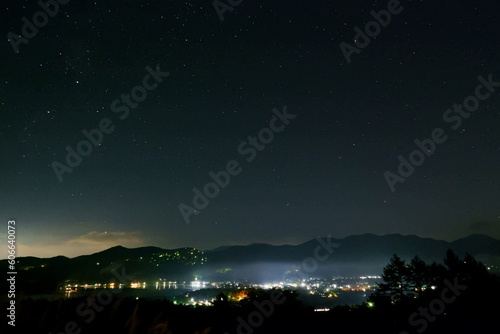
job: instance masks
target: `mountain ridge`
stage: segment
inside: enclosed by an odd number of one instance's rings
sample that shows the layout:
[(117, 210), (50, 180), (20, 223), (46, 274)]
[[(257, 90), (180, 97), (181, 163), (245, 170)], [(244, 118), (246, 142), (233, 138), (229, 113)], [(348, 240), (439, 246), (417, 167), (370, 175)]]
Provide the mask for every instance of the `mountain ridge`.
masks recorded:
[[(390, 237), (416, 238), (420, 240), (429, 240), (446, 243), (452, 245), (460, 245), (465, 241), (472, 240), (484, 243), (500, 242), (500, 240), (484, 234), (472, 234), (465, 237), (459, 238), (453, 241), (448, 241), (426, 237), (421, 237), (415, 234), (405, 235), (399, 233), (395, 233), (379, 235), (371, 233), (364, 233), (351, 235), (340, 238), (330, 238), (337, 242), (348, 239), (355, 239), (359, 237), (385, 238)], [(36, 259), (49, 259), (60, 258), (73, 259), (100, 254), (105, 254), (109, 252), (135, 250), (154, 249), (159, 251), (185, 249), (190, 248), (199, 249), (195, 247), (191, 247), (165, 248), (157, 246), (147, 246), (133, 247), (131, 248), (120, 245), (116, 245), (98, 252), (88, 254), (84, 254), (73, 257), (67, 257), (61, 254), (53, 257), (44, 257), (28, 256), (18, 257), (25, 259), (31, 258)], [(258, 247), (258, 246), (269, 247), (296, 247), (305, 245), (311, 243), (315, 243), (317, 238), (315, 238), (295, 245), (291, 244), (282, 244), (276, 245), (265, 243), (254, 243), (243, 245), (223, 245), (210, 249), (202, 250), (206, 253), (211, 253), (215, 252), (226, 251), (231, 248)], [(319, 237), (325, 240), (328, 236)], [(0, 259), (0, 261), (7, 260), (5, 259)]]
[[(284, 272), (291, 272), (304, 267), (304, 263), (314, 264), (314, 270), (307, 273), (317, 277), (379, 275), (393, 254), (397, 254), (403, 259), (408, 261), (416, 255), (425, 261), (442, 263), (447, 250), (451, 249), (460, 256), (469, 254), (496, 270), (500, 267), (500, 240), (484, 235), (473, 235), (450, 242), (412, 235), (390, 234), (380, 236), (366, 233), (337, 239), (332, 237), (323, 237), (321, 242), (314, 238), (299, 245), (274, 245), (259, 243), (247, 245), (223, 246), (205, 252), (192, 247), (168, 249), (153, 246), (128, 248), (118, 245), (96, 253), (69, 258), (60, 256), (50, 258), (18, 257), (16, 266), (19, 272), (20, 286), (27, 285), (34, 291), (55, 289), (65, 282), (109, 282), (114, 280), (113, 271), (121, 267), (140, 281), (148, 281), (162, 279), (170, 281), (191, 281), (195, 277), (208, 281), (245, 281), (266, 282), (280, 280)], [(7, 260), (1, 260), (0, 265), (7, 265)]]

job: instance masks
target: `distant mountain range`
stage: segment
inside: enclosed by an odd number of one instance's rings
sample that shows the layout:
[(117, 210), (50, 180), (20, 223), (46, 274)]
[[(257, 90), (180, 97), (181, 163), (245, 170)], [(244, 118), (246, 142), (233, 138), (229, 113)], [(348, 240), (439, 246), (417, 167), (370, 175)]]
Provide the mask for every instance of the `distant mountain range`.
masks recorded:
[[(377, 261), (386, 261), (396, 252), (400, 257), (409, 259), (416, 255), (427, 261), (441, 261), (446, 251), (451, 249), (460, 255), (468, 253), (476, 257), (481, 257), (489, 260), (500, 257), (500, 241), (485, 235), (476, 234), (451, 242), (420, 237), (413, 235), (404, 236), (400, 234), (392, 234), (381, 236), (370, 234), (348, 236), (340, 239), (330, 238), (330, 242), (339, 245), (325, 262), (351, 262), (355, 263)], [(221, 247), (206, 252), (211, 262), (231, 262), (240, 263), (246, 261), (256, 262), (300, 260), (313, 255), (314, 249), (320, 244), (314, 239), (299, 245), (293, 246), (289, 245), (275, 246), (264, 244), (253, 244), (246, 246), (229, 246)], [(326, 236), (322, 240), (327, 241)]]
[[(468, 253), (496, 270), (500, 267), (500, 241), (484, 235), (474, 235), (451, 242), (409, 235), (392, 234), (381, 236), (369, 234), (351, 236), (339, 239), (329, 238), (314, 239), (299, 245), (286, 245), (276, 246), (265, 244), (253, 244), (245, 246), (225, 246), (204, 252), (194, 248), (184, 248), (171, 250), (154, 247), (144, 247), (132, 249), (118, 246), (94, 254), (70, 258), (61, 256), (50, 258), (22, 257), (18, 259), (18, 287), (29, 293), (55, 290), (57, 286), (66, 282), (88, 283), (113, 281), (112, 269), (126, 268), (126, 272), (141, 281), (154, 281), (161, 278), (170, 281), (191, 281), (195, 277), (207, 281), (249, 280), (254, 281), (277, 281), (290, 276), (292, 272), (299, 270), (312, 277), (354, 276), (363, 275), (380, 275), (383, 268), (395, 252), (406, 261), (417, 255), (427, 262), (442, 262), (447, 250), (450, 249), (462, 256)], [(0, 266), (7, 267), (6, 260), (1, 260)], [(329, 250), (321, 246), (330, 244)]]
[[(339, 276), (380, 275), (383, 267), (387, 264), (391, 256), (396, 253), (402, 258), (408, 260), (417, 255), (427, 262), (442, 262), (447, 250), (451, 249), (459, 255), (464, 256), (467, 252), (484, 263), (496, 268), (500, 267), (500, 241), (485, 235), (473, 235), (451, 242), (409, 235), (394, 234), (379, 236), (371, 234), (349, 236), (341, 239), (331, 238), (329, 243), (337, 245), (325, 260), (316, 260), (318, 267), (309, 275), (324, 277)], [(314, 239), (299, 245), (293, 246), (289, 245), (275, 246), (264, 244), (254, 244), (246, 246), (232, 246), (220, 247), (205, 253), (208, 258), (207, 266), (215, 268), (225, 266), (233, 269), (233, 275), (229, 272), (227, 276), (238, 278), (247, 275), (249, 279), (273, 280), (283, 276), (283, 272), (289, 270), (292, 263), (292, 269), (310, 270), (314, 265), (313, 261), (315, 249), (322, 245)], [(321, 249), (318, 254), (320, 258), (326, 255), (326, 251)], [(252, 275), (252, 270), (261, 269)], [(326, 242), (328, 238), (324, 237), (322, 241)]]

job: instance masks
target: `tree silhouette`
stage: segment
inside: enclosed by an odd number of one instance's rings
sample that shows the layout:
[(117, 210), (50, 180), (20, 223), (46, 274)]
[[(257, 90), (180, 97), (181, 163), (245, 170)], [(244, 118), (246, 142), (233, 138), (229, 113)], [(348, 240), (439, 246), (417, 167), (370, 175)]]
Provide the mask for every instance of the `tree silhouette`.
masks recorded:
[(408, 279), (410, 275), (410, 271), (404, 260), (403, 260), (395, 253), (391, 258), (389, 264), (383, 268), (383, 272), (382, 277), (384, 283), (379, 283), (379, 291), (381, 296), (389, 296), (392, 302), (403, 300), (411, 290), (411, 286)]
[(228, 308), (232, 304), (229, 300), (228, 296), (224, 293), (222, 291), (218, 293), (212, 302), (213, 305), (218, 308)]
[(414, 291), (413, 294), (416, 297), (421, 297), (423, 293), (429, 285), (429, 268), (427, 264), (416, 255), (410, 262), (408, 268), (408, 274), (409, 288)]
[(448, 272), (451, 276), (455, 276), (456, 275), (461, 271), (462, 267), (462, 262), (458, 256), (450, 249), (448, 249), (444, 260), (444, 264), (446, 265)]

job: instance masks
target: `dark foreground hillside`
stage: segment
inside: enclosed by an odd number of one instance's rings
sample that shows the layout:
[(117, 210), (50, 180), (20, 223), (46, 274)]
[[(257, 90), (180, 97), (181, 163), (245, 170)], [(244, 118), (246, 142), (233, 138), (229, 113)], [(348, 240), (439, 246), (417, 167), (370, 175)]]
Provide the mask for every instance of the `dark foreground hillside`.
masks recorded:
[(364, 305), (338, 307), (326, 312), (317, 312), (300, 304), (294, 291), (254, 290), (239, 302), (232, 302), (221, 292), (211, 306), (196, 307), (177, 305), (165, 300), (136, 300), (109, 293), (96, 292), (95, 298), (76, 298), (52, 301), (26, 299), (18, 302), (17, 309), (16, 332), (25, 334), (38, 333), (118, 334), (235, 333), (241, 334), (276, 333), (318, 334), (323, 333), (440, 333), (498, 334), (500, 307), (500, 281), (498, 277), (489, 273), (485, 267), (469, 256), (461, 259), (449, 251), (445, 260), (445, 265), (427, 264), (417, 258), (406, 264), (395, 255), (384, 269), (383, 279), (377, 292)]
[[(399, 333), (404, 330), (415, 334), (407, 319), (413, 312), (418, 311), (418, 307), (405, 307), (382, 310), (372, 309), (366, 306), (356, 307), (340, 307), (327, 312), (318, 312), (295, 305), (286, 304), (277, 307), (269, 317), (255, 315), (256, 307), (252, 304), (240, 307), (234, 306), (203, 307), (195, 308), (185, 306), (173, 305), (167, 301), (138, 301), (130, 299), (116, 299), (101, 311), (95, 313), (95, 317), (85, 318), (92, 321), (88, 323), (76, 313), (78, 305), (85, 302), (84, 298), (49, 302), (45, 300), (24, 300), (20, 305), (16, 327), (17, 333), (82, 333), (102, 334), (183, 333), (301, 333), (317, 334), (322, 333)], [(497, 319), (499, 310), (495, 303), (488, 304), (491, 299), (468, 295), (463, 298), (430, 323), (425, 333), (465, 333), (476, 334), (485, 333), (498, 334), (498, 323)], [(262, 323), (259, 327), (253, 326)]]

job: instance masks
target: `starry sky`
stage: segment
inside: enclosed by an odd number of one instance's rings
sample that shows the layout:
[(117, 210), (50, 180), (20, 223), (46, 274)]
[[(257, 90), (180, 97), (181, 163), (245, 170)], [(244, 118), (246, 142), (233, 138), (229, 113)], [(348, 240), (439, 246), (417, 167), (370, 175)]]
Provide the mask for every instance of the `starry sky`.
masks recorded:
[[(36, 1), (4, 0), (0, 9), (0, 57), (0, 221), (17, 220), (18, 256), (72, 256), (91, 253), (119, 244), (128, 247), (152, 245), (167, 248), (191, 246), (207, 250), (221, 245), (254, 243), (295, 244), (327, 234), (337, 237), (366, 233), (397, 233), (451, 240), (480, 232), (500, 239), (500, 132), (500, 87), (454, 130), (443, 118), (445, 111), (474, 93), (480, 76), (500, 82), (499, 2), (486, 0), (464, 1), (401, 0), (402, 12), (391, 16), (391, 22), (347, 61), (340, 43), (360, 43), (354, 29), (374, 20), (370, 12), (388, 9), (388, 1), (306, 1), (246, 0), (224, 12), (221, 20), (211, 0), (189, 1), (73, 0), (59, 6), (59, 11), (14, 51), (12, 35), (22, 36), (23, 16), (33, 23), (33, 15), (42, 10)], [(384, 177), (386, 171), (397, 173), (400, 155), (407, 158), (417, 147), (413, 140), (430, 138), (434, 128), (442, 128), (447, 137), (403, 183), (397, 183), (393, 192)], [(178, 207), (182, 203), (193, 207), (193, 188), (202, 189), (211, 179), (208, 173), (222, 171), (232, 159), (242, 168), (205, 208), (197, 210), (187, 225)], [(52, 165), (54, 161), (65, 164), (66, 149), (85, 139), (82, 130), (97, 129), (104, 118), (112, 122), (113, 132), (104, 134), (101, 142), (60, 182)], [(249, 162), (237, 147), (268, 126), (274, 114), (284, 110), (296, 116)], [(148, 72), (168, 73), (124, 119), (111, 104), (141, 85)]]

